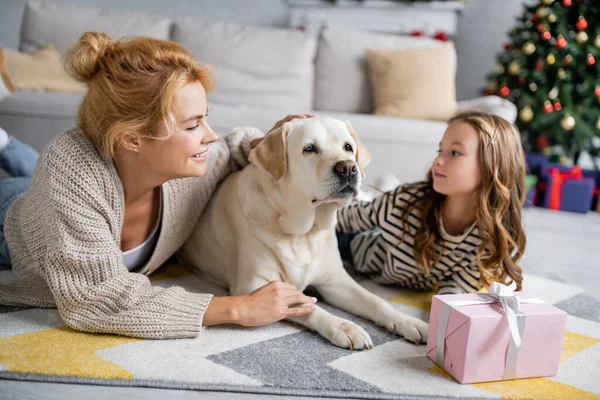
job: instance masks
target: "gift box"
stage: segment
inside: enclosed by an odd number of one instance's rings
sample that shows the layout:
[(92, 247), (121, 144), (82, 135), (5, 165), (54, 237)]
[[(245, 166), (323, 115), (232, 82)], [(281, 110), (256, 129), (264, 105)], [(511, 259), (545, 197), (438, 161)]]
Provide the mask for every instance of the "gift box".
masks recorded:
[(543, 206), (550, 209), (582, 213), (587, 213), (591, 208), (596, 185), (595, 179), (584, 175), (582, 170), (578, 166), (568, 167), (558, 164), (548, 164), (542, 174), (543, 178), (546, 183), (546, 193)]
[(566, 324), (567, 313), (539, 299), (514, 292), (515, 285), (507, 286), (494, 282), (487, 294), (482, 293), (459, 295), (438, 295), (433, 297), (429, 326), (427, 346), (427, 356), (461, 383), (472, 383), (556, 375), (558, 368)]
[(538, 178), (534, 175), (526, 175), (526, 197), (524, 207), (531, 207), (535, 205), (536, 197), (536, 191)]

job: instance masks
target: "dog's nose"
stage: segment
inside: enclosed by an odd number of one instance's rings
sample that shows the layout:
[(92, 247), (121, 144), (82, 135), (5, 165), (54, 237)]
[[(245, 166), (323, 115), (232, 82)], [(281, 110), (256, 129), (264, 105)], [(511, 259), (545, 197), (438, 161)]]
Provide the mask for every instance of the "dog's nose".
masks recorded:
[(341, 161), (335, 164), (334, 171), (336, 175), (349, 178), (355, 176), (357, 173), (357, 168), (356, 164), (352, 161), (346, 160), (348, 161)]

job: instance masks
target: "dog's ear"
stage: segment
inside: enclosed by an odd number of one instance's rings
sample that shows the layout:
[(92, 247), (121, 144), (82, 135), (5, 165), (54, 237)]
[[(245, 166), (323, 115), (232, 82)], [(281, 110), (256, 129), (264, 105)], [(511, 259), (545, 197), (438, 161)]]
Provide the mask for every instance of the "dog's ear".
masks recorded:
[(356, 143), (357, 147), (356, 152), (356, 161), (359, 167), (362, 177), (366, 176), (365, 175), (363, 170), (368, 164), (370, 162), (371, 156), (365, 146), (359, 141), (356, 133), (353, 127), (350, 122), (346, 121), (347, 128), (348, 128), (351, 135)]
[(271, 175), (275, 183), (279, 182), (286, 174), (287, 166), (286, 146), (287, 136), (292, 125), (289, 122), (284, 124), (280, 127), (267, 134), (263, 140), (259, 143), (257, 147), (252, 150), (249, 156), (249, 161), (260, 168), (264, 170)]

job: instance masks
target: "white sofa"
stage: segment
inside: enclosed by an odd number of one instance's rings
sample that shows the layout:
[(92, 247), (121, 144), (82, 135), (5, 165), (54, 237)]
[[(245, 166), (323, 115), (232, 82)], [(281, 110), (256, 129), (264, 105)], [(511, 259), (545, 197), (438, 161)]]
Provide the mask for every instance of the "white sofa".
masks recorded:
[[(215, 131), (224, 135), (236, 126), (253, 125), (265, 131), (287, 114), (309, 112), (323, 116), (330, 116), (350, 121), (356, 129), (360, 138), (372, 154), (372, 163), (366, 168), (367, 182), (388, 171), (405, 182), (423, 179), (446, 126), (444, 122), (374, 116), (369, 114), (370, 96), (363, 54), (366, 48), (403, 48), (435, 45), (431, 39), (384, 36), (336, 26), (303, 32), (291, 29), (245, 26), (223, 23), (199, 23), (191, 17), (170, 19), (140, 12), (117, 13), (111, 11), (44, 1), (33, 2), (26, 8), (21, 29), (21, 50), (32, 51), (50, 42), (63, 54), (84, 30), (102, 30), (113, 36), (127, 34), (148, 35), (179, 42), (195, 54), (198, 59), (214, 66), (217, 74), (217, 87), (208, 97), (212, 107), (209, 121)], [(0, 126), (15, 136), (39, 149), (55, 136), (73, 126), (81, 94), (50, 92), (18, 92), (0, 102)], [(479, 109), (500, 115), (513, 122), (516, 117), (516, 107), (504, 99), (492, 96), (458, 103), (459, 110)]]

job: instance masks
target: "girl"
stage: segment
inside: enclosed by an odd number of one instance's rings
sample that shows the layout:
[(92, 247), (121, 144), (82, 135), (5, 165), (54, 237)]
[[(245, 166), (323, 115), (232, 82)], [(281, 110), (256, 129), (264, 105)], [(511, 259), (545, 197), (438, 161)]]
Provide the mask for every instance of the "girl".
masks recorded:
[(338, 232), (360, 232), (352, 235), (341, 235), (339, 244), (342, 258), (353, 261), (356, 270), (369, 275), (380, 284), (396, 284), (410, 289), (423, 290), (437, 288), (439, 294), (475, 292), (495, 281), (514, 280), (520, 291), (522, 280), (521, 269), (517, 263), (525, 250), (526, 240), (521, 221), (521, 211), (525, 198), (525, 164), (518, 129), (502, 118), (479, 112), (466, 112), (451, 119), (440, 143), (439, 150), (425, 181), (399, 186), (370, 202), (356, 203), (338, 211)]
[[(176, 252), (188, 237), (219, 181), (232, 171), (246, 165), (252, 139), (263, 135), (258, 130), (246, 129), (219, 140), (209, 126), (206, 93), (211, 87), (211, 70), (197, 64), (186, 50), (175, 43), (148, 38), (113, 41), (102, 33), (86, 32), (66, 57), (66, 69), (75, 78), (87, 84), (88, 90), (78, 110), (78, 128), (65, 133), (52, 141), (39, 158), (33, 171), (37, 152), (2, 133), (0, 140), (0, 165), (15, 178), (0, 182), (0, 263), (13, 269), (14, 281), (0, 287), (0, 304), (57, 307), (63, 320), (72, 328), (88, 332), (109, 333), (156, 339), (193, 337), (199, 334), (204, 326), (226, 323), (254, 326), (267, 324), (287, 317), (312, 313), (314, 300), (287, 283), (273, 282), (246, 296), (213, 298), (211, 294), (189, 293), (178, 287), (164, 288), (151, 286), (147, 277)], [(276, 128), (290, 120), (304, 115), (295, 115), (278, 122)]]

